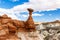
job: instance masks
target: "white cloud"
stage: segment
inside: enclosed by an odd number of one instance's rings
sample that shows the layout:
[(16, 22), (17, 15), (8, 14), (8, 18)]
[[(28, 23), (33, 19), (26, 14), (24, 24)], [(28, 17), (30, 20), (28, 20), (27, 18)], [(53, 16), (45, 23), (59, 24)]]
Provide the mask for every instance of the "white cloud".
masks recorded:
[(19, 19), (19, 20), (21, 19), (17, 18), (16, 14), (15, 16), (16, 12), (15, 14), (12, 10), (9, 9), (6, 9), (0, 8), (0, 15), (3, 16), (1, 15), (6, 14), (7, 15), (13, 19)]
[[(15, 6), (13, 8), (9, 9), (0, 8), (0, 15), (4, 14), (8, 14), (9, 17), (9, 15), (13, 18), (18, 19), (20, 18), (16, 17), (17, 13), (18, 14), (21, 12), (26, 11), (27, 13), (27, 10), (25, 9), (30, 8), (34, 9), (34, 11), (43, 11), (56, 10), (58, 8), (60, 8), (60, 0), (29, 0), (29, 2), (25, 2), (24, 4)], [(32, 14), (36, 16), (42, 16), (39, 14)], [(18, 1), (16, 0), (11, 0), (14, 1)], [(13, 16), (14, 17), (12, 17), (12, 16)], [(26, 17), (26, 16), (25, 15), (25, 17)], [(16, 15), (15, 15), (15, 14), (16, 14)]]
[(28, 17), (30, 15), (20, 15), (23, 17)]
[(21, 5), (14, 6), (12, 9), (16, 11), (28, 11), (25, 9), (30, 8), (34, 9), (34, 11), (44, 11), (48, 10), (46, 11), (53, 10), (57, 10), (55, 9), (60, 8), (60, 0), (29, 0), (29, 2), (27, 2)]
[[(28, 8), (32, 8), (36, 11), (42, 10), (40, 11), (44, 10), (42, 11), (46, 10), (50, 11), (48, 10), (57, 10), (55, 9), (60, 8), (60, 0), (28, 0), (30, 1), (21, 5), (18, 5), (12, 8), (14, 9), (23, 10), (24, 11)], [(18, 9), (18, 8), (19, 8), (20, 9)]]
[(31, 15), (33, 16), (44, 16), (44, 14), (40, 14), (37, 13), (33, 14)]

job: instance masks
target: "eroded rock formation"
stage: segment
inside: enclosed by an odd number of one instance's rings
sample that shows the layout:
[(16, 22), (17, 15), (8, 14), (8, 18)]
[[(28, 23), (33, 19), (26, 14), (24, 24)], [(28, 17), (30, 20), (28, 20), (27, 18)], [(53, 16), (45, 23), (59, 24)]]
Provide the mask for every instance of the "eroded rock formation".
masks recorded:
[[(12, 19), (5, 14), (1, 16), (0, 17), (0, 40), (6, 40), (8, 37), (8, 39), (11, 38), (11, 35), (15, 36), (17, 34), (14, 34), (18, 31), (23, 32), (30, 32), (35, 30), (34, 22), (32, 16), (32, 14), (33, 10), (29, 8), (28, 10), (29, 12), (29, 16), (26, 22), (17, 20)], [(15, 40), (14, 38), (13, 40)]]
[(30, 31), (34, 31), (35, 29), (34, 21), (33, 20), (32, 15), (33, 9), (30, 8), (26, 10), (30, 11), (29, 12), (29, 16), (26, 22), (26, 28), (30, 30)]

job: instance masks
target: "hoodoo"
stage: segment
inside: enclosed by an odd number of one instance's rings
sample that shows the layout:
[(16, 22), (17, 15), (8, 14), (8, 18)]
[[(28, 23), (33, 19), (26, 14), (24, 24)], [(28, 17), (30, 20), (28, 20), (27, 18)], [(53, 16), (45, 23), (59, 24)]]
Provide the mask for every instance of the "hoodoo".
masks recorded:
[(35, 27), (34, 22), (32, 16), (33, 9), (29, 8), (27, 9), (29, 12), (29, 16), (26, 22), (26, 28), (30, 30), (31, 31), (35, 30)]

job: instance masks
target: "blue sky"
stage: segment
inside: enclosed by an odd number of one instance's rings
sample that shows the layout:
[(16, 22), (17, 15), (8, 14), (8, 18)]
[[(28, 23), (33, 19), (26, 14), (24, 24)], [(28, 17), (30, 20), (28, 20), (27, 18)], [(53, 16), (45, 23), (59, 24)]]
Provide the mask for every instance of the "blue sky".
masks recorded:
[(27, 8), (31, 8), (34, 9), (33, 15), (32, 15), (35, 22), (44, 22), (51, 21), (60, 20), (60, 1), (58, 0), (53, 0), (55, 1), (49, 0), (44, 0), (46, 1), (42, 0), (37, 0), (39, 1), (35, 0), (0, 0), (0, 15), (6, 14), (10, 17), (14, 19), (25, 20), (23, 21), (27, 20), (28, 16), (28, 13)]
[(0, 0), (0, 8), (9, 8), (7, 9), (14, 7), (12, 6), (16, 6), (24, 3), (24, 2), (28, 2), (28, 0), (16, 0), (18, 1), (10, 0)]

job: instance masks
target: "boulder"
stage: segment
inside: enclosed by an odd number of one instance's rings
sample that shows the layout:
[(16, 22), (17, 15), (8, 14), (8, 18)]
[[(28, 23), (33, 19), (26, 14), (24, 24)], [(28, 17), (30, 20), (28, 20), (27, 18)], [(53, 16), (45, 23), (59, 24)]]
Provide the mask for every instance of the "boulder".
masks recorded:
[(17, 28), (12, 24), (10, 23), (6, 24), (8, 25), (8, 28), (10, 32), (16, 32)]
[(2, 24), (12, 23), (12, 20), (10, 19), (2, 19), (1, 23), (2, 21)]
[(1, 16), (1, 18), (6, 19), (12, 19), (5, 14)]
[(8, 36), (8, 32), (10, 32), (6, 29), (2, 29), (1, 31), (0, 29), (0, 40), (6, 40)]

